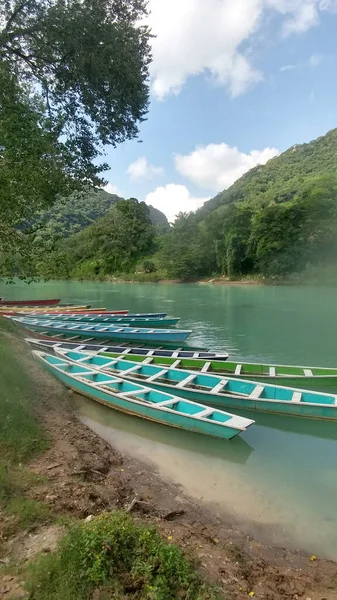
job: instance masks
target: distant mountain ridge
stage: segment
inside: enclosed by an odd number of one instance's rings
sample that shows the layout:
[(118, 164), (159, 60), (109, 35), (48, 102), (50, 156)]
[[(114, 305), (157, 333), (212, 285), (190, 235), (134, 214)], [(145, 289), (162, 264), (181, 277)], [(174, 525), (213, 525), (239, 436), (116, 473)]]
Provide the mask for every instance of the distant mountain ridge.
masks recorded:
[(240, 201), (253, 201), (260, 200), (266, 203), (270, 201), (280, 202), (290, 200), (295, 194), (298, 189), (298, 182), (308, 177), (337, 173), (337, 128), (330, 130), (327, 134), (307, 143), (294, 145), (278, 156), (271, 159), (264, 165), (258, 165), (239, 178), (234, 184), (205, 203), (196, 213), (197, 219), (202, 220), (210, 213), (222, 205)]
[[(41, 213), (36, 221), (39, 225), (38, 236), (44, 237), (50, 236), (56, 239), (67, 238), (81, 231), (92, 224), (107, 213), (118, 201), (124, 199), (117, 195), (108, 193), (104, 190), (93, 190), (86, 193), (76, 193), (72, 195), (67, 199), (61, 199), (56, 202), (50, 210)], [(156, 208), (149, 206), (150, 218), (153, 224), (158, 227), (159, 232), (166, 232), (169, 228), (169, 224), (165, 215)]]

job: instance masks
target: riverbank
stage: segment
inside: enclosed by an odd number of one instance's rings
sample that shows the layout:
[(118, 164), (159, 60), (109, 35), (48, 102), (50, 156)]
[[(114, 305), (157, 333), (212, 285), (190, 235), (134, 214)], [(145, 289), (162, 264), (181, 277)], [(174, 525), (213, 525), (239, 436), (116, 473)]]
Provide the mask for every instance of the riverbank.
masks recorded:
[[(251, 596), (271, 600), (310, 598), (314, 600), (337, 598), (337, 566), (334, 562), (317, 560), (304, 554), (260, 544), (197, 502), (184, 495), (180, 487), (164, 481), (147, 466), (106, 443), (78, 420), (72, 408), (72, 396), (55, 380), (47, 375), (27, 352), (15, 328), (7, 323), (0, 323), (1, 382), (2, 423), (16, 422), (16, 427), (1, 427), (0, 445), (8, 450), (1, 454), (3, 480), (8, 491), (2, 501), (0, 517), (1, 560), (0, 581), (0, 598), (29, 597), (24, 587), (38, 585), (35, 570), (27, 567), (27, 562), (37, 561), (40, 554), (54, 556), (62, 537), (78, 523), (86, 522), (88, 527), (94, 516), (120, 510), (132, 516), (135, 525), (156, 526), (165, 544), (180, 546), (187, 558), (199, 561), (198, 573), (204, 580), (212, 583), (219, 597), (235, 600)], [(140, 595), (140, 589), (133, 589), (129, 581), (117, 598), (161, 598), (161, 595)], [(103, 590), (97, 585), (91, 598), (104, 598)], [(203, 588), (199, 599), (210, 598), (211, 588)], [(180, 598), (191, 597), (181, 590)], [(31, 593), (31, 598), (44, 598), (36, 594)], [(88, 558), (90, 564), (94, 564), (94, 557)], [(27, 418), (30, 426), (26, 432)]]
[(67, 281), (89, 282), (112, 283), (147, 283), (170, 284), (203, 284), (233, 286), (292, 286), (296, 285), (305, 286), (337, 286), (337, 273), (336, 269), (316, 269), (310, 269), (306, 272), (287, 277), (266, 277), (259, 275), (249, 275), (242, 277), (232, 278), (219, 274), (205, 277), (201, 279), (170, 279), (162, 272), (146, 273), (138, 272), (116, 276), (111, 275), (101, 276), (92, 276), (91, 278), (79, 277), (71, 277)]

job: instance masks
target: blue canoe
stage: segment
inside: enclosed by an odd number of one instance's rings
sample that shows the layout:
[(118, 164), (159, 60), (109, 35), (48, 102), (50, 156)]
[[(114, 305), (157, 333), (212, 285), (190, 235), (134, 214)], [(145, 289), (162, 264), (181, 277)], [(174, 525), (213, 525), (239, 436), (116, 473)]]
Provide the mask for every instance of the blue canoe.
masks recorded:
[(230, 439), (247, 429), (254, 421), (219, 410), (208, 408), (201, 404), (191, 401), (187, 401), (173, 395), (155, 391), (138, 383), (134, 384), (113, 376), (99, 372), (94, 369), (51, 355), (36, 351), (33, 351), (34, 356), (42, 363), (47, 370), (68, 387), (79, 393), (89, 397), (96, 401), (123, 412), (174, 427), (186, 430), (224, 439)]
[(110, 324), (116, 326), (125, 326), (154, 328), (166, 328), (176, 326), (181, 317), (173, 318), (169, 317), (163, 318), (158, 318), (122, 316), (106, 316), (106, 317), (99, 315), (86, 315), (71, 313), (72, 314), (59, 315), (48, 314), (38, 315), (37, 318), (55, 321), (56, 320), (64, 322), (70, 322), (68, 321), (77, 322), (103, 324)]
[(158, 329), (126, 327), (118, 327), (99, 324), (93, 325), (89, 325), (85, 323), (67, 322), (41, 319), (24, 317), (7, 317), (12, 319), (15, 323), (19, 324), (26, 328), (38, 331), (45, 330), (49, 332), (58, 333), (74, 334), (78, 333), (90, 334), (93, 338), (131, 340), (183, 342), (191, 334), (191, 330), (167, 329)]
[(196, 400), (208, 405), (238, 409), (245, 409), (333, 420), (337, 419), (337, 396), (335, 395), (257, 382), (207, 374), (198, 372), (137, 363), (129, 360), (115, 359), (85, 353), (54, 349), (56, 354), (78, 363), (92, 367), (96, 369), (115, 373), (120, 377), (136, 382), (141, 381), (150, 388), (168, 393), (173, 393), (184, 398)]

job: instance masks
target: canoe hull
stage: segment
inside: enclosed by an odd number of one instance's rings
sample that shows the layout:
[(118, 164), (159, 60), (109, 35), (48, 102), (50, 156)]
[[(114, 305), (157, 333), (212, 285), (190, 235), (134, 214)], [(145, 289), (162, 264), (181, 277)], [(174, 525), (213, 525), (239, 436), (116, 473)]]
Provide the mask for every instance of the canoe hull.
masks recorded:
[[(236, 379), (249, 381), (253, 380), (264, 384), (291, 387), (301, 389), (306, 389), (319, 392), (333, 393), (337, 393), (337, 373), (332, 375), (304, 377), (285, 376), (281, 375), (276, 377), (257, 375), (235, 375)], [(208, 360), (181, 358), (179, 364), (176, 368), (199, 372)], [(216, 375), (229, 376), (233, 377), (234, 373), (228, 373), (227, 364), (224, 359), (220, 360), (216, 360), (210, 357), (212, 368), (206, 373)], [(153, 356), (151, 364), (158, 366), (171, 367), (175, 359), (167, 357), (159, 357)], [(144, 356), (139, 356), (135, 355), (128, 359), (140, 363), (144, 361)], [(103, 352), (102, 356), (110, 356), (117, 359), (120, 355), (110, 352)]]
[[(47, 336), (40, 335), (36, 338), (29, 338), (25, 340), (34, 348), (48, 352), (53, 352), (57, 349), (72, 350), (84, 352), (98, 353), (103, 355), (114, 356), (118, 357), (122, 355), (135, 361), (137, 354), (143, 360), (148, 357), (154, 358), (158, 356), (158, 360), (166, 359), (171, 356), (171, 360), (181, 359), (192, 354), (198, 355), (199, 354), (210, 360), (214, 357), (214, 353), (203, 351), (198, 351), (194, 348), (189, 350), (174, 348), (175, 349), (159, 348), (150, 348), (145, 346), (137, 347), (130, 345), (115, 346), (109, 345), (101, 345), (97, 343), (84, 343), (79, 340), (77, 343), (56, 338), (51, 338)], [(222, 360), (226, 359), (226, 355), (222, 355)]]
[(134, 332), (121, 331), (121, 332), (110, 330), (111, 331), (83, 330), (69, 330), (69, 328), (58, 327), (54, 328), (47, 325), (38, 325), (19, 322), (24, 327), (36, 331), (46, 331), (52, 333), (61, 333), (71, 335), (80, 335), (100, 339), (105, 340), (103, 339), (142, 341), (167, 342), (184, 342), (191, 332), (187, 331), (174, 330), (168, 331), (161, 330), (151, 333), (144, 331), (143, 333), (140, 328), (139, 330)]
[[(168, 393), (173, 393), (177, 396), (202, 403), (208, 406), (216, 407), (220, 409), (244, 409), (256, 411), (321, 419), (337, 420), (337, 407), (331, 406), (327, 406), (300, 404), (289, 402), (281, 402), (277, 400), (268, 400), (258, 401), (238, 396), (215, 395), (210, 392), (191, 390), (156, 382), (149, 382), (147, 381), (143, 384), (152, 389)], [(134, 382), (140, 382), (139, 378), (129, 376), (125, 376), (121, 373), (119, 376)]]
[(12, 306), (47, 306), (56, 305), (60, 303), (62, 299), (55, 299), (33, 300), (12, 300), (12, 301), (1, 299), (0, 302), (0, 307), (1, 305)]
[(58, 307), (55, 309), (52, 307), (41, 308), (35, 307), (31, 307), (4, 306), (0, 305), (0, 315), (23, 316), (30, 318), (44, 315), (46, 311), (52, 311), (52, 315), (63, 315), (68, 314), (70, 310), (75, 311), (77, 315), (83, 310), (87, 311), (90, 309), (90, 305), (79, 307), (78, 309), (75, 307), (64, 308)]
[(107, 316), (107, 317), (91, 315), (81, 315), (73, 313), (74, 314), (64, 314), (50, 315), (39, 314), (37, 318), (57, 320), (68, 322), (72, 321), (81, 323), (110, 325), (117, 326), (145, 327), (164, 328), (175, 326), (180, 319), (178, 318), (132, 318), (127, 316), (119, 317)]
[(111, 408), (130, 415), (135, 416), (166, 425), (195, 433), (199, 433), (222, 439), (231, 439), (243, 431), (242, 430), (220, 426), (214, 423), (196, 422), (185, 416), (168, 413), (159, 417), (156, 410), (150, 406), (137, 406), (137, 410), (131, 407), (127, 400), (106, 393), (102, 390), (92, 388), (79, 381), (73, 379), (45, 364), (46, 369), (55, 377), (66, 386), (75, 392), (90, 398), (95, 401), (105, 405)]
[[(264, 377), (254, 376), (254, 381), (260, 382), (264, 384), (291, 387), (301, 389), (306, 389), (319, 392), (337, 393), (337, 374), (336, 376), (312, 377), (289, 377), (285, 376), (273, 377)], [(251, 381), (252, 376), (239, 376), (238, 378)], [(190, 366), (185, 368), (191, 368)]]
[(292, 387), (280, 386), (275, 386), (268, 384), (262, 385), (255, 381), (245, 381), (233, 378), (225, 379), (217, 375), (156, 366), (149, 363), (140, 364), (125, 357), (116, 359), (96, 354), (92, 355), (79, 351), (69, 351), (55, 348), (55, 354), (76, 363), (80, 363), (84, 367), (114, 375), (135, 384), (144, 385), (156, 391), (180, 397), (190, 401), (199, 403), (223, 410), (225, 408), (262, 411), (297, 416), (302, 416), (333, 420), (337, 420), (337, 396), (305, 390), (298, 391)]

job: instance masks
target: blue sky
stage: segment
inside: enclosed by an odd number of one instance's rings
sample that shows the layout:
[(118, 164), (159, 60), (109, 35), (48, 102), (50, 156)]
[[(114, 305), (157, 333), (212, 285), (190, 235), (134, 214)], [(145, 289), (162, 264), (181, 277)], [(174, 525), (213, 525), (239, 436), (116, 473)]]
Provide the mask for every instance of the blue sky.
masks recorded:
[(107, 161), (111, 168), (105, 177), (109, 180), (108, 191), (115, 191), (126, 197), (134, 196), (161, 209), (172, 221), (178, 212), (194, 210), (205, 201), (229, 186), (249, 168), (266, 161), (296, 143), (307, 142), (337, 126), (337, 0), (150, 0), (149, 23), (156, 36), (153, 42), (153, 62), (151, 68), (151, 103), (147, 121), (141, 125), (140, 138), (143, 142), (131, 141), (107, 152)]

